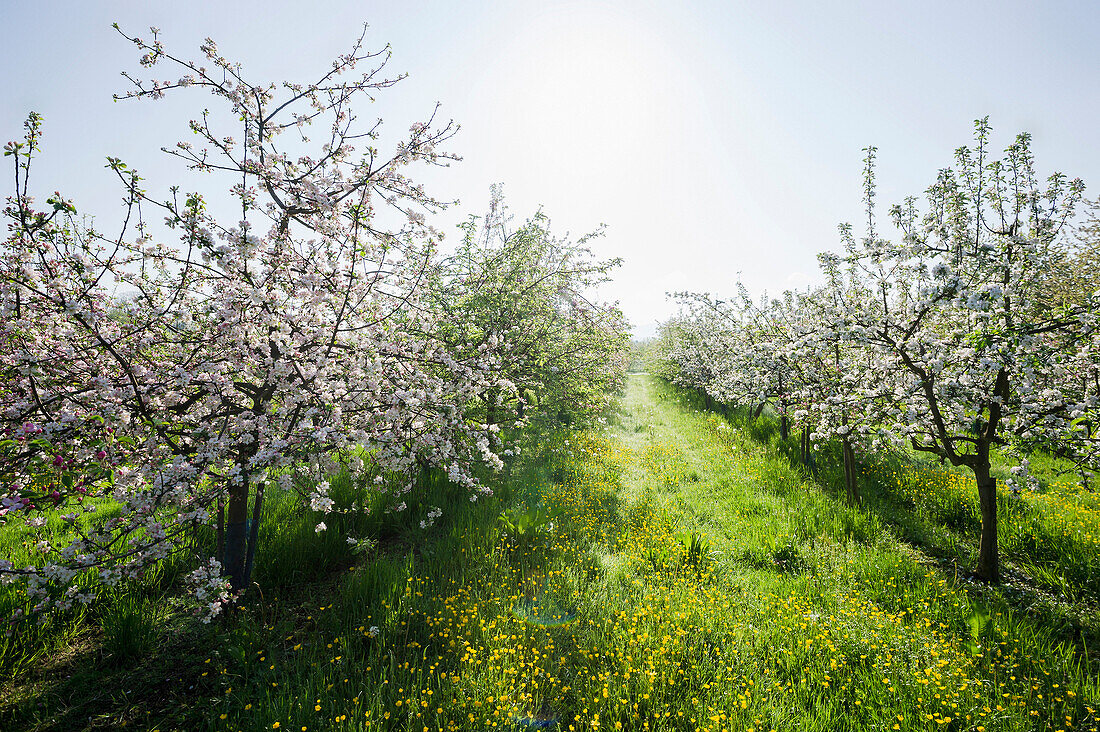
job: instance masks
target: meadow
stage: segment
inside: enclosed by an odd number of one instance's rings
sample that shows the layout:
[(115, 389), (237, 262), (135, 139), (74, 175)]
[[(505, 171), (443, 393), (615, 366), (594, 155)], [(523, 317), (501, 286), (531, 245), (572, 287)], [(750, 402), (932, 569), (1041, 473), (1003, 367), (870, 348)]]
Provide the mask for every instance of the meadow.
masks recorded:
[[(496, 482), (494, 498), (473, 505), (438, 475), (425, 475), (419, 503), (445, 508), (435, 527), (420, 528), (418, 512), (335, 515), (322, 541), (289, 495), (272, 500), (258, 552), (257, 578), (263, 596), (225, 621), (202, 625), (171, 602), (171, 577), (181, 569), (167, 564), (87, 609), (8, 640), (1, 653), (0, 728), (7, 730), (142, 729), (173, 730), (367, 730), (555, 729), (566, 730), (1086, 730), (1100, 727), (1100, 624), (1097, 619), (1099, 510), (1093, 495), (1059, 481), (1052, 467), (1041, 494), (1002, 497), (1006, 581), (997, 587), (976, 583), (963, 569), (974, 552), (976, 499), (962, 474), (904, 455), (862, 457), (863, 505), (845, 503), (837, 458), (826, 450), (815, 479), (795, 461), (795, 440), (782, 442), (771, 419), (704, 411), (701, 400), (648, 375), (632, 374), (620, 403), (599, 430), (544, 429)], [(8, 526), (3, 528), (6, 553), (25, 550)], [(340, 539), (350, 533), (373, 538), (356, 548)]]

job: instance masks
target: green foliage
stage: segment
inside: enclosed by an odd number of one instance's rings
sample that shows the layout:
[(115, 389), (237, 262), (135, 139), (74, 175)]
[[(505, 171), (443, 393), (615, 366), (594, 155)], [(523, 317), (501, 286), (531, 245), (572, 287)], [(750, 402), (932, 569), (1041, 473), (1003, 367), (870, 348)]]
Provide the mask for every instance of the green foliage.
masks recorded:
[(548, 543), (555, 529), (555, 521), (561, 517), (561, 510), (549, 508), (543, 504), (533, 506), (519, 506), (499, 515), (498, 521), (510, 543), (510, 549), (516, 554), (525, 556)]
[(991, 633), (990, 615), (987, 610), (980, 608), (974, 611), (967, 619), (967, 623), (970, 633), (970, 640), (965, 642), (968, 649), (973, 655), (978, 655), (981, 653), (982, 643), (990, 637)]
[(682, 563), (693, 570), (700, 571), (711, 558), (712, 550), (710, 543), (696, 532), (676, 532), (675, 537), (681, 548), (682, 554)]
[(605, 409), (610, 393), (620, 389), (627, 364), (629, 344), (628, 327), (618, 307), (593, 301), (592, 290), (606, 280), (621, 260), (595, 260), (587, 243), (602, 233), (602, 229), (573, 241), (553, 235), (548, 217), (541, 210), (514, 229), (498, 188), (494, 188), (489, 212), (483, 219), (472, 217), (462, 225), (463, 239), (454, 255), (443, 263), (429, 287), (439, 308), (447, 315), (441, 334), (457, 352), (480, 349), (498, 341), (510, 344), (500, 355), (499, 371), (516, 386), (515, 394), (493, 391), (482, 394), (482, 413), (489, 424), (505, 423), (514, 416), (530, 416), (531, 412), (562, 425), (593, 417)]
[(560, 511), (554, 511), (540, 505), (533, 507), (525, 507), (502, 514), (498, 519), (508, 536), (516, 540), (552, 530), (554, 518), (560, 515)]
[(134, 591), (121, 590), (112, 592), (99, 619), (100, 626), (104, 635), (104, 649), (115, 664), (125, 664), (139, 661), (155, 650), (164, 617), (161, 603)]

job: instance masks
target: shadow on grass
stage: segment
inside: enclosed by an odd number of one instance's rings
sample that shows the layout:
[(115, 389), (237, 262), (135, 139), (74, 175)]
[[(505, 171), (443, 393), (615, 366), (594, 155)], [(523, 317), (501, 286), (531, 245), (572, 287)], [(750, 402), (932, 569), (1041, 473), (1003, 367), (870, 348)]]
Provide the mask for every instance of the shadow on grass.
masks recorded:
[[(40, 644), (36, 650), (20, 649), (21, 666), (9, 665), (0, 708), (0, 730), (41, 730), (116, 729), (122, 727), (196, 730), (217, 728), (229, 700), (281, 709), (284, 699), (320, 698), (331, 692), (333, 669), (355, 669), (383, 684), (387, 678), (412, 674), (413, 665), (436, 653), (433, 671), (456, 670), (461, 660), (449, 654), (430, 618), (441, 609), (424, 588), (462, 588), (492, 576), (499, 585), (513, 583), (521, 594), (545, 576), (556, 549), (541, 544), (519, 548), (511, 546), (496, 518), (508, 504), (541, 502), (539, 486), (547, 485), (553, 473), (566, 480), (565, 459), (531, 457), (512, 466), (507, 476), (484, 476), (496, 495), (471, 503), (468, 490), (452, 485), (439, 470), (424, 470), (404, 512), (387, 512), (380, 501), (369, 510), (326, 515), (327, 531), (316, 532), (317, 519), (296, 494), (270, 492), (260, 529), (253, 588), (246, 603), (230, 617), (205, 625), (166, 602), (166, 593), (183, 568), (166, 566), (135, 585), (118, 589), (111, 600), (21, 640)], [(347, 507), (351, 499), (351, 483), (344, 475), (331, 481), (336, 508)], [(615, 497), (605, 497), (595, 512), (611, 527), (622, 521)], [(419, 524), (432, 506), (443, 510), (436, 525), (424, 528)], [(360, 540), (356, 547), (347, 541), (348, 535)], [(385, 650), (376, 636), (386, 634)]]

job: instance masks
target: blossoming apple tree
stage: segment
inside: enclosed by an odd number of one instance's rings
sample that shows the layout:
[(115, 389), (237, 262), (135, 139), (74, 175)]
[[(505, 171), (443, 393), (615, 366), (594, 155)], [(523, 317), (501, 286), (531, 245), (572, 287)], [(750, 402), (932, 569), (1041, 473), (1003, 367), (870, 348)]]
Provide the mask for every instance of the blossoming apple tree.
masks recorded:
[[(977, 485), (982, 522), (977, 574), (990, 582), (1000, 578), (997, 539), (997, 481), (991, 473), (991, 450), (997, 446), (1015, 447), (1022, 457), (1030, 448), (1054, 446), (1087, 459), (1093, 448), (1080, 420), (1097, 408), (1096, 389), (1075, 390), (1075, 374), (1095, 372), (1095, 313), (1090, 303), (1059, 308), (1038, 308), (1032, 282), (1054, 262), (1056, 238), (1082, 197), (1083, 183), (1055, 172), (1044, 181), (1037, 176), (1029, 136), (1021, 133), (999, 158), (990, 152), (988, 120), (976, 122), (975, 145), (956, 150), (954, 167), (943, 169), (926, 193), (926, 211), (921, 217), (915, 197), (890, 210), (901, 237), (892, 243), (875, 232), (873, 218), (862, 241), (846, 235), (846, 257), (860, 271), (870, 295), (861, 313), (862, 334), (880, 360), (878, 370), (893, 374), (895, 408), (888, 426), (893, 434), (907, 439), (915, 450), (928, 452), (973, 471)], [(873, 192), (873, 171), (869, 168), (867, 185)], [(1015, 470), (1022, 481), (1026, 463)]]
[[(180, 546), (195, 524), (217, 524), (217, 556), (195, 574), (210, 613), (248, 586), (266, 487), (292, 488), (292, 468), (308, 455), (353, 454), (372, 471), (366, 488), (389, 485), (381, 476), (406, 475), (391, 488), (397, 495), (412, 488), (415, 471), (424, 460), (443, 468), (475, 498), (485, 491), (469, 469), (476, 459), (499, 465), (488, 425), (467, 418), (466, 407), (487, 391), (508, 389), (493, 366), (493, 344), (457, 351), (436, 337), (438, 315), (427, 305), (421, 284), (434, 264), (439, 235), (424, 218), (444, 206), (405, 173), (413, 164), (445, 164), (454, 157), (440, 149), (457, 128), (434, 118), (415, 124), (389, 155), (379, 151), (380, 123), (361, 125), (354, 108), (398, 80), (382, 74), (389, 51), (365, 52), (362, 37), (313, 83), (255, 84), (208, 39), (200, 63), (170, 54), (154, 28), (150, 40), (123, 35), (139, 49), (143, 67), (175, 69), (169, 79), (147, 81), (128, 75), (134, 87), (119, 98), (146, 99), (198, 90), (225, 106), (220, 113), (205, 111), (189, 123), (195, 138), (167, 150), (195, 170), (222, 175), (238, 214), (228, 223), (212, 215), (209, 197), (173, 188), (166, 199), (149, 194), (140, 175), (117, 158), (108, 162), (126, 198), (119, 225), (111, 235), (78, 219), (74, 204), (57, 192), (40, 205), (32, 194), (30, 176), (41, 138), (42, 120), (31, 114), (23, 141), (6, 144), (17, 183), (3, 210), (10, 228), (0, 258), (0, 515), (34, 530), (41, 560), (22, 566), (0, 560), (0, 580), (22, 584), (37, 611), (92, 599), (95, 585), (130, 577)], [(310, 499), (321, 513), (333, 508), (322, 480)], [(49, 521), (60, 515), (62, 531)]]
[(609, 396), (623, 385), (629, 340), (627, 324), (618, 306), (594, 300), (595, 289), (608, 279), (621, 260), (596, 260), (587, 244), (603, 230), (573, 240), (553, 235), (547, 215), (541, 211), (514, 228), (499, 186), (493, 186), (488, 214), (471, 218), (461, 226), (464, 236), (456, 251), (442, 262), (432, 288), (436, 309), (445, 314), (445, 336), (460, 351), (464, 344), (493, 349), (498, 356), (493, 369), (510, 384), (510, 393), (491, 388), (483, 396), (485, 420), (491, 427), (511, 416), (523, 416), (531, 408), (560, 421), (570, 421), (575, 417), (590, 417), (602, 411)]
[(679, 299), (689, 310), (688, 327), (681, 327), (677, 344), (668, 355), (678, 363), (677, 370), (683, 374), (697, 374), (691, 386), (703, 391), (706, 398), (747, 407), (757, 416), (770, 403), (780, 415), (782, 438), (786, 439), (789, 423), (789, 412), (796, 386), (799, 364), (790, 356), (794, 335), (788, 318), (793, 294), (786, 293), (784, 299), (765, 298), (757, 305), (742, 286), (738, 284), (738, 297), (731, 301), (697, 293), (679, 293)]

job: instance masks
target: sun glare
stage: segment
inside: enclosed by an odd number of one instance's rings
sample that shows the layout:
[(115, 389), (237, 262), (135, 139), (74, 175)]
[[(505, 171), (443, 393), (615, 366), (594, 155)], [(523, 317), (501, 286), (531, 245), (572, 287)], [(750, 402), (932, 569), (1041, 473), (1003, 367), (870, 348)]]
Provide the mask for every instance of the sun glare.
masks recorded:
[(620, 176), (643, 164), (652, 165), (663, 152), (651, 143), (669, 137), (678, 97), (671, 73), (672, 54), (660, 39), (628, 18), (606, 12), (578, 8), (576, 14), (531, 18), (520, 26), (504, 57), (507, 68), (499, 98), (526, 130), (536, 152), (563, 167), (576, 166), (576, 156), (596, 164), (596, 170)]

